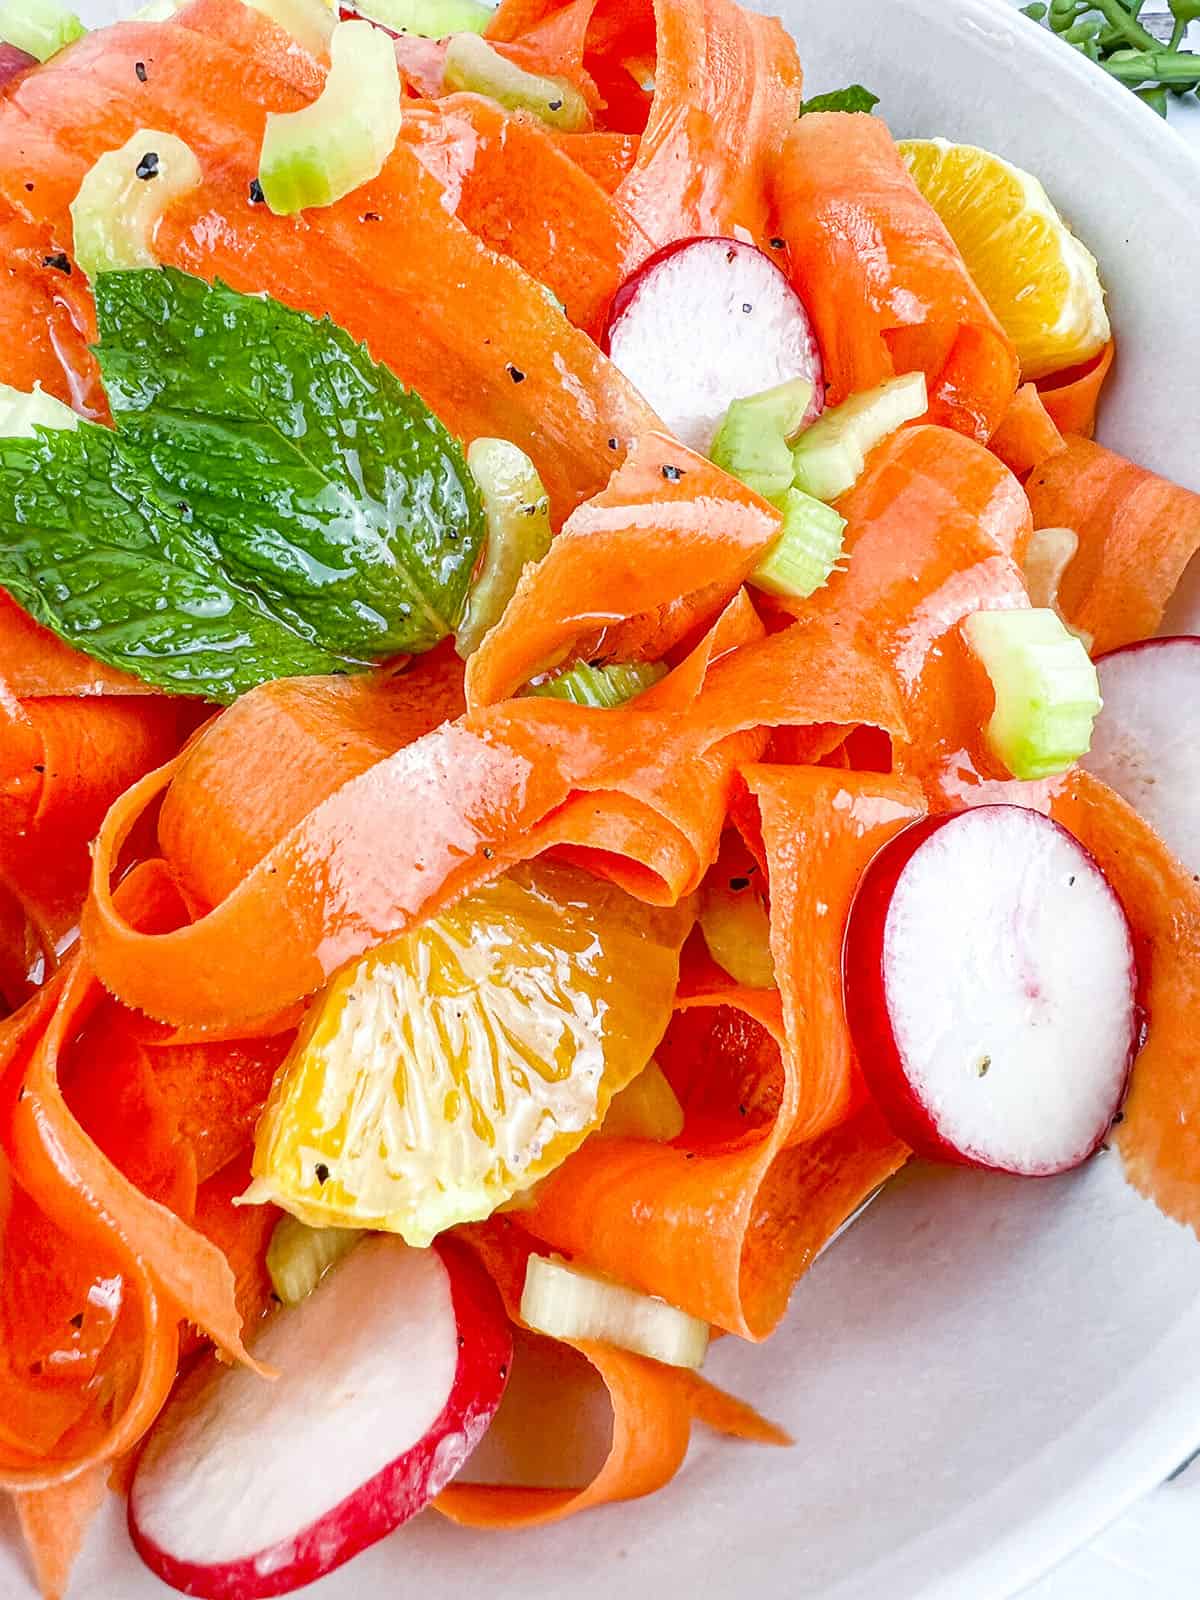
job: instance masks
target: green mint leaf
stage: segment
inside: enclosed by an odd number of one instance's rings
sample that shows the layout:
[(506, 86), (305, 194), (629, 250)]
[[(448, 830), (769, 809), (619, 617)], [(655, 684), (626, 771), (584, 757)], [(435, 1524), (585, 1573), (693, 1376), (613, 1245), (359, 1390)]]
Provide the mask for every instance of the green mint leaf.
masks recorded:
[(210, 546), (179, 513), (172, 515), (150, 500), (141, 476), (124, 455), (115, 432), (82, 422), (75, 432), (36, 428), (34, 438), (0, 438), (0, 584), (39, 621), (90, 655), (165, 689), (225, 701), (272, 677), (353, 670), (361, 667), (298, 635), (257, 596), (226, 576)]
[(124, 451), (143, 473), (156, 503), (171, 511), (183, 503), (233, 582), (258, 592), (294, 631), (336, 654), (364, 661), (428, 649), (454, 630), (462, 615), (485, 528), (480, 498), (458, 445), (422, 401), (328, 319), (319, 322), (265, 297), (243, 295), (170, 269), (102, 274), (96, 286), (100, 365)]
[(798, 116), (819, 112), (870, 113), (879, 102), (879, 98), (861, 85), (853, 84), (844, 89), (816, 96), (803, 102), (799, 107)]

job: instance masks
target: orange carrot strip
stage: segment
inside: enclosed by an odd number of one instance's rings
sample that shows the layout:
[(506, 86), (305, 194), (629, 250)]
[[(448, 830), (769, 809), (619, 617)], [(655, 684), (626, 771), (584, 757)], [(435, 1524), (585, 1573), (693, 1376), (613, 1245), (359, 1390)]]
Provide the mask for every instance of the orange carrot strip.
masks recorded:
[(466, 227), (492, 249), (513, 259), (558, 297), (573, 323), (598, 336), (608, 305), (628, 272), (651, 252), (654, 245), (629, 214), (567, 152), (569, 148), (536, 120), (509, 115), (495, 104), (475, 95), (455, 95), (405, 109), (400, 133), (443, 189), (447, 204)]
[(650, 610), (686, 593), (699, 574), (731, 596), (779, 532), (779, 514), (750, 490), (665, 435), (650, 434), (640, 439), (629, 459), (604, 490), (571, 517), (542, 561), (526, 571), (502, 618), (467, 664), (467, 702), (480, 707), (505, 699), (530, 678), (560, 663), (578, 637), (590, 629)]
[[(857, 880), (875, 851), (921, 808), (912, 787), (889, 777), (840, 774), (812, 769), (749, 767), (745, 776), (760, 805), (772, 895), (772, 940), (783, 996), (730, 989), (726, 983), (682, 1000), (684, 1006), (743, 1009), (783, 1047), (777, 1109), (765, 1131), (732, 1115), (724, 1129), (700, 1101), (692, 1124), (674, 1146), (631, 1140), (589, 1141), (539, 1188), (536, 1206), (523, 1220), (534, 1235), (618, 1279), (641, 1288), (743, 1337), (762, 1339), (780, 1319), (794, 1283), (850, 1211), (907, 1156), (858, 1089), (859, 1110), (849, 1122), (838, 1122), (856, 1099), (840, 982), (840, 934)], [(800, 1013), (812, 1004), (826, 1026), (814, 1030)], [(706, 1072), (715, 1058), (711, 1035), (702, 1048)], [(672, 1076), (687, 1071), (674, 1053)]]
[(43, 1600), (65, 1600), (71, 1570), (82, 1546), (87, 1530), (102, 1504), (107, 1490), (105, 1470), (100, 1467), (93, 1467), (72, 1480), (50, 1489), (20, 1492), (13, 1497), (23, 1537), (29, 1552)]
[(114, 695), (148, 696), (156, 692), (142, 682), (77, 651), (34, 620), (8, 593), (0, 588), (0, 685), (18, 699), (49, 696)]
[(577, 133), (555, 133), (552, 129), (550, 135), (562, 150), (607, 193), (614, 194), (632, 169), (637, 155), (639, 140), (635, 134), (600, 131)]
[(831, 404), (898, 374), (921, 370), (928, 380), (931, 404), (928, 419), (986, 441), (1002, 420), (1018, 385), (1016, 351), (976, 288), (953, 241), (908, 174), (884, 122), (862, 114), (808, 114), (791, 129), (775, 171), (779, 230), (788, 243), (793, 279), (813, 318), (823, 354)]
[(1115, 342), (1111, 339), (1100, 355), (1082, 369), (1076, 368), (1040, 381), (1038, 387), (1047, 412), (1062, 434), (1075, 434), (1089, 439), (1094, 435), (1097, 411), (1103, 388), (1112, 368), (1116, 352)]
[(1136, 1062), (1124, 1118), (1113, 1134), (1131, 1183), (1169, 1215), (1200, 1234), (1200, 889), (1147, 823), (1098, 779), (1077, 769), (1055, 802), (1053, 815), (1093, 853), (1121, 899), (1135, 932), (1149, 1024), (1145, 1044)]
[(1025, 383), (1017, 391), (999, 426), (990, 440), (989, 448), (1018, 478), (1024, 478), (1051, 456), (1065, 449), (1066, 443), (1045, 405), (1043, 397), (1035, 384)]
[(992, 708), (990, 684), (960, 638), (958, 623), (972, 611), (1029, 605), (1019, 563), (1029, 531), (1029, 508), (1019, 484), (994, 456), (976, 442), (942, 428), (920, 427), (900, 431), (870, 456), (865, 473), (838, 505), (847, 520), (846, 567), (797, 611), (842, 624), (842, 633), (856, 634), (893, 667), (908, 735), (896, 751), (897, 768), (920, 780), (935, 808), (1000, 797), (1035, 799), (1042, 791), (1006, 785), (997, 795), (993, 782), (1002, 775), (991, 765), (980, 734)]
[(1200, 543), (1200, 495), (1178, 487), (1088, 440), (1072, 438), (1064, 452), (1049, 459), (1030, 477), (1027, 488), (1037, 528), (1065, 526), (1077, 532), (1080, 546), (1060, 585), (1059, 602), (1068, 621), (1092, 634), (1097, 655), (1155, 633), (1170, 598)]
[(616, 194), (658, 246), (693, 235), (731, 235), (741, 227), (762, 245), (770, 234), (768, 186), (802, 94), (802, 75), (794, 43), (778, 21), (743, 9), (731, 0), (655, 0), (657, 26), (654, 98), (632, 172)]
[[(580, 1341), (563, 1341), (588, 1359), (604, 1381), (613, 1410), (613, 1442), (602, 1469), (590, 1483), (580, 1490), (454, 1483), (435, 1501), (436, 1509), (453, 1521), (473, 1527), (514, 1528), (548, 1524), (603, 1504), (641, 1497), (664, 1487), (684, 1462), (693, 1421), (700, 1421), (728, 1436), (754, 1442), (781, 1445), (789, 1443), (788, 1436), (744, 1403), (712, 1386), (699, 1375), (663, 1365), (610, 1345)], [(516, 1226), (499, 1219), (462, 1231), (496, 1281), (512, 1316), (517, 1316), (527, 1257), (536, 1246)]]

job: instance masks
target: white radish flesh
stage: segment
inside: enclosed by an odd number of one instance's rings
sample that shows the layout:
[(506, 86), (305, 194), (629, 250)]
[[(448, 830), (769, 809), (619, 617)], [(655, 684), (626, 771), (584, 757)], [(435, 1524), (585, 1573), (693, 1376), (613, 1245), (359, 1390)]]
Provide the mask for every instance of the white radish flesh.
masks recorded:
[(1038, 813), (1012, 806), (990, 806), (918, 824), (898, 837), (873, 863), (853, 909), (846, 951), (847, 1005), (865, 1073), (895, 1131), (922, 1154), (1027, 1175), (1043, 1175), (1075, 1167), (1098, 1147), (1122, 1099), (1138, 1034), (1137, 975), (1129, 927), (1121, 904), (1093, 859), (1068, 833)]
[(1148, 640), (1109, 654), (1097, 663), (1104, 706), (1094, 729), (1091, 751), (1082, 764), (1116, 791), (1147, 820), (1188, 870), (1200, 875), (1200, 637)]
[(820, 352), (805, 307), (778, 266), (754, 246), (732, 238), (697, 238), (672, 245), (652, 256), (622, 287), (614, 301), (604, 342), (611, 359), (639, 390), (678, 440), (701, 453), (707, 452), (730, 403), (800, 377), (815, 385), (808, 421), (821, 412), (824, 392)]

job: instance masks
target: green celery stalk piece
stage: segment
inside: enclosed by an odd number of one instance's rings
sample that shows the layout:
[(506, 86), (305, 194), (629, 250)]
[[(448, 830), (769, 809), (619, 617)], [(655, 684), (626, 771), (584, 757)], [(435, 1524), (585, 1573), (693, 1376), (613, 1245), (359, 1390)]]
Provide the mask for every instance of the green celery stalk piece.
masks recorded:
[(751, 573), (749, 582), (759, 588), (782, 598), (802, 599), (813, 593), (828, 581), (842, 553), (846, 521), (828, 505), (798, 489), (789, 489), (779, 503), (784, 517), (780, 537)]
[(306, 1299), (316, 1288), (324, 1276), (344, 1258), (365, 1236), (360, 1230), (333, 1227), (313, 1228), (286, 1214), (276, 1224), (267, 1249), (266, 1264), (275, 1294), (284, 1305), (294, 1306)]
[(464, 32), (483, 34), (493, 15), (493, 9), (477, 0), (368, 0), (358, 7), (361, 13), (397, 33), (405, 33), (438, 39)]
[(791, 488), (795, 470), (789, 438), (799, 431), (813, 396), (813, 384), (800, 377), (753, 396), (732, 400), (714, 439), (709, 455), (714, 463), (768, 500), (774, 500)]
[(475, 33), (460, 33), (451, 38), (444, 62), (444, 82), (447, 89), (481, 94), (510, 110), (529, 112), (550, 126), (566, 131), (578, 131), (587, 125), (589, 115), (586, 102), (578, 89), (566, 78), (543, 76), (527, 71), (508, 60)]
[(566, 700), (578, 705), (601, 709), (614, 709), (634, 699), (666, 675), (667, 667), (660, 663), (617, 663), (597, 667), (582, 661), (530, 690), (531, 695)]
[(472, 442), (466, 459), (482, 498), (487, 524), (487, 539), (482, 567), (474, 582), (456, 638), (457, 651), (465, 660), (478, 648), (487, 632), (499, 621), (518, 584), (526, 564), (539, 562), (549, 550), (552, 536), (548, 497), (541, 479), (529, 457), (517, 446), (503, 439), (481, 438)]
[(826, 410), (800, 437), (793, 450), (796, 486), (819, 500), (833, 501), (849, 490), (864, 470), (866, 455), (901, 426), (924, 415), (929, 406), (924, 375), (918, 372), (890, 380), (874, 389), (850, 397), (840, 405)]
[(1023, 780), (1040, 780), (1066, 771), (1090, 749), (1094, 721), (1102, 706), (1097, 672), (1081, 641), (1069, 631), (1057, 613), (1047, 608), (975, 612), (961, 624), (965, 639), (988, 673), (995, 695), (995, 707), (986, 729), (987, 744), (1013, 777)]
[(0, 7), (0, 39), (43, 63), (50, 59), (71, 43), (84, 36), (87, 31), (79, 18), (56, 0), (6, 0)]
[(103, 272), (158, 266), (154, 245), (155, 229), (169, 204), (200, 185), (203, 175), (197, 157), (183, 141), (171, 134), (142, 128), (119, 149), (102, 154), (86, 174), (71, 207), (75, 262), (92, 281)]
[(394, 46), (387, 34), (367, 21), (358, 19), (337, 24), (330, 40), (331, 67), (321, 94), (314, 102), (294, 112), (268, 114), (260, 158), (259, 181), (268, 207), (279, 216), (330, 205), (379, 176), (400, 135), (401, 88)]

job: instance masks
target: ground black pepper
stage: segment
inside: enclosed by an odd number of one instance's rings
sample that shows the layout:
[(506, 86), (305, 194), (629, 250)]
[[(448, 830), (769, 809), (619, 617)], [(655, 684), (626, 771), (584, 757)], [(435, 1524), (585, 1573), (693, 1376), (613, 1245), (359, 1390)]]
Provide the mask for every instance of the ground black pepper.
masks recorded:
[(785, 242), (781, 237), (772, 237), (769, 242), (772, 248), (778, 250), (784, 248)]
[(673, 482), (678, 482), (684, 474), (684, 470), (672, 464), (664, 464), (661, 469), (661, 474), (665, 480)]
[(323, 1185), (329, 1179), (329, 1169), (327, 1165), (323, 1163), (317, 1163), (314, 1170), (318, 1183)]
[(148, 181), (156, 177), (159, 172), (159, 156), (157, 152), (149, 151), (140, 160), (135, 170), (135, 175), (139, 180)]
[(139, 81), (143, 84), (147, 82), (148, 75), (146, 65), (142, 60), (135, 63), (135, 73)]
[(748, 888), (750, 883), (749, 877), (745, 876), (739, 876), (729, 879), (729, 887), (732, 892), (740, 892)]
[(251, 204), (260, 204), (264, 202), (265, 197), (260, 181), (257, 177), (250, 181), (249, 190), (249, 199)]
[(57, 253), (44, 258), (43, 265), (48, 268), (58, 271), (68, 276), (72, 275), (72, 267), (69, 259), (65, 253)]
[(506, 363), (506, 370), (511, 380), (517, 385), (525, 380), (526, 374), (512, 363)]

